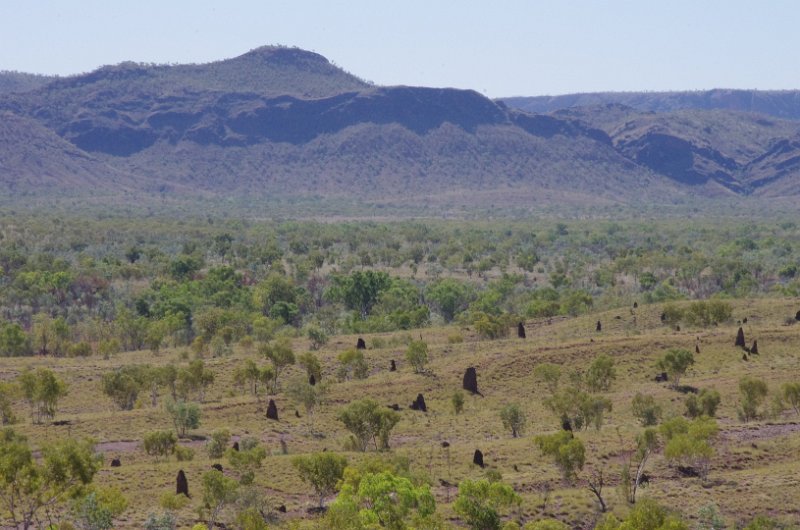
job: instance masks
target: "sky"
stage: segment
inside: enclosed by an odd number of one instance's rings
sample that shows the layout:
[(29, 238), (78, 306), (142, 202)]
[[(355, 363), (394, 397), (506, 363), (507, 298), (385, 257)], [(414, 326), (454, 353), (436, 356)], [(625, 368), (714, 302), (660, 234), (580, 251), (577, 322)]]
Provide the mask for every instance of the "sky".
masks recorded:
[(593, 91), (698, 90), (717, 88), (768, 89), (800, 89), (800, 0), (496, 0), (492, 1), (452, 0), (291, 1), (263, 0), (0, 0), (0, 70), (69, 75), (128, 60), (152, 63), (201, 63), (237, 56), (261, 45), (280, 44), (316, 51), (349, 72), (380, 85), (415, 85), (474, 89), (490, 97), (548, 95)]

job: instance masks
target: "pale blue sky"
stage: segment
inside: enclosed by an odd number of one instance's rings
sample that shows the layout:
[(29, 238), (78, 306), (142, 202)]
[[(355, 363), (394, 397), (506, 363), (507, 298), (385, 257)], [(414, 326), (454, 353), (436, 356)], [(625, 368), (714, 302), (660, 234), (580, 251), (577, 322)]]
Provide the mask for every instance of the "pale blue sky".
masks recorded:
[(148, 62), (203, 62), (232, 57), (264, 44), (284, 44), (316, 51), (356, 75), (377, 83), (473, 88), (489, 96), (534, 95), (607, 90), (669, 90), (725, 88), (800, 89), (800, 0), (607, 0), (546, 0), (445, 1), (429, 0), (357, 1), (199, 0), (0, 0), (0, 69), (64, 75), (89, 71), (99, 66), (129, 60)]

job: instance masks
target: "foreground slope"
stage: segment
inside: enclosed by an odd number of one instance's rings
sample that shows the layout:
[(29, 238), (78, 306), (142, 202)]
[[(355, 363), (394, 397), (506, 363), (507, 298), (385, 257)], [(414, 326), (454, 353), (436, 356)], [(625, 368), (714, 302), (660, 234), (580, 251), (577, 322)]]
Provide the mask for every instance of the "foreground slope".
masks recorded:
[[(715, 503), (729, 524), (766, 512), (790, 520), (800, 499), (795, 485), (800, 454), (800, 424), (793, 410), (768, 419), (743, 423), (737, 416), (739, 379), (745, 375), (765, 379), (773, 393), (782, 383), (796, 380), (800, 361), (796, 351), (800, 328), (786, 325), (800, 306), (798, 299), (766, 299), (734, 302), (734, 318), (749, 317), (745, 329), (748, 341), (758, 339), (760, 354), (743, 362), (740, 349), (732, 347), (738, 324), (733, 321), (709, 329), (665, 326), (659, 318), (663, 305), (609, 311), (576, 318), (527, 321), (528, 339), (481, 340), (471, 328), (438, 328), (415, 331), (429, 344), (432, 361), (426, 374), (414, 374), (402, 357), (408, 338), (403, 333), (366, 336), (369, 378), (336, 383), (337, 355), (355, 344), (356, 336), (336, 336), (318, 353), (323, 363), (323, 379), (333, 382), (329, 398), (312, 420), (284, 392), (274, 395), (281, 419), (276, 422), (265, 419), (265, 397), (256, 398), (234, 383), (234, 372), (248, 357), (262, 365), (263, 359), (241, 350), (229, 357), (205, 359), (217, 377), (202, 406), (202, 425), (193, 439), (180, 442), (197, 450), (191, 462), (157, 461), (143, 453), (139, 443), (145, 433), (171, 427), (162, 406), (151, 407), (149, 395), (134, 411), (120, 412), (99, 390), (101, 375), (115, 367), (136, 362), (186, 364), (179, 352), (121, 354), (111, 359), (10, 359), (7, 370), (12, 376), (28, 365), (53, 367), (70, 385), (70, 392), (59, 412), (60, 426), (21, 424), (17, 427), (38, 443), (65, 435), (94, 437), (107, 458), (120, 457), (122, 467), (104, 467), (98, 482), (119, 487), (132, 503), (118, 527), (135, 529), (155, 507), (159, 494), (173, 490), (176, 470), (185, 469), (193, 499), (179, 513), (181, 525), (191, 525), (200, 502), (200, 478), (213, 462), (206, 455), (203, 439), (216, 429), (227, 428), (237, 437), (256, 436), (270, 452), (255, 482), (274, 508), (284, 503), (288, 512), (281, 520), (302, 517), (317, 501), (298, 477), (281, 445), (292, 455), (324, 450), (341, 452), (348, 434), (335, 417), (342, 406), (357, 397), (371, 397), (386, 405), (400, 404), (401, 420), (389, 439), (393, 454), (408, 456), (415, 471), (429, 476), (440, 510), (447, 515), (458, 481), (482, 477), (485, 471), (471, 464), (474, 449), (482, 450), (488, 468), (499, 472), (523, 497), (523, 504), (514, 517), (525, 521), (550, 515), (576, 528), (587, 528), (600, 516), (585, 483), (592, 471), (602, 470), (606, 478), (605, 498), (614, 513), (623, 514), (627, 508), (615, 492), (621, 467), (630, 456), (636, 434), (642, 430), (631, 411), (631, 400), (637, 392), (652, 394), (663, 407), (665, 417), (683, 414), (685, 395), (653, 380), (656, 361), (669, 348), (699, 348), (695, 364), (681, 382), (688, 388), (716, 388), (723, 398), (717, 416), (722, 431), (715, 442), (708, 480), (689, 475), (667, 462), (659, 449), (646, 468), (649, 479), (639, 497), (651, 497), (693, 519), (704, 505)], [(603, 352), (613, 357), (618, 377), (606, 395), (614, 405), (602, 428), (574, 432), (587, 446), (587, 464), (575, 485), (564, 484), (551, 460), (542, 456), (531, 441), (533, 435), (557, 431), (561, 421), (543, 406), (548, 387), (534, 376), (533, 368), (547, 361), (565, 369), (585, 370), (593, 358)], [(450, 401), (453, 392), (461, 388), (462, 375), (469, 366), (476, 366), (481, 396), (468, 396), (463, 414), (453, 414)], [(528, 429), (521, 438), (512, 438), (499, 419), (499, 410), (508, 403), (519, 403), (528, 417)], [(426, 414), (407, 407), (422, 392), (429, 408)], [(305, 339), (296, 339), (293, 348), (299, 353), (309, 346)], [(300, 367), (290, 367), (283, 381), (302, 374)], [(345, 452), (351, 462), (362, 461), (364, 454)], [(388, 372), (390, 360), (397, 360), (398, 372)], [(594, 331), (597, 319), (604, 323), (602, 332)]]

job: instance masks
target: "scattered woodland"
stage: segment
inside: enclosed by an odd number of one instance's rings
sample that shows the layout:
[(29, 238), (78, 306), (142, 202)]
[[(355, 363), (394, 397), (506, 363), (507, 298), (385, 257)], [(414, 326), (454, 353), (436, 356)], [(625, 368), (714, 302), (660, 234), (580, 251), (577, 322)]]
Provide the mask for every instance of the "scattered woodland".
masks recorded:
[(731, 218), (635, 220), (495, 220), (277, 221), (207, 217), (38, 214), (5, 210), (0, 216), (0, 510), (4, 528), (139, 528), (448, 529), (794, 529), (799, 522), (800, 390), (797, 346), (800, 335), (800, 233), (792, 218), (745, 222)]

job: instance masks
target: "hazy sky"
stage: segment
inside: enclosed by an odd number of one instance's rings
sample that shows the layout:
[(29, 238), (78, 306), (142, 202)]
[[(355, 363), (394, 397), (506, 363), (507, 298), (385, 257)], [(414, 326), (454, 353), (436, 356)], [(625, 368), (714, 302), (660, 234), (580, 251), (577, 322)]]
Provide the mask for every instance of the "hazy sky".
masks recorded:
[(89, 71), (99, 66), (129, 60), (160, 63), (209, 61), (236, 56), (264, 44), (282, 44), (314, 50), (352, 73), (377, 83), (473, 88), (489, 96), (534, 95), (592, 91), (709, 89), (714, 87), (776, 89), (800, 88), (800, 0), (549, 0), (441, 1), (433, 0), (351, 1), (199, 0), (0, 0), (0, 69), (65, 75)]

